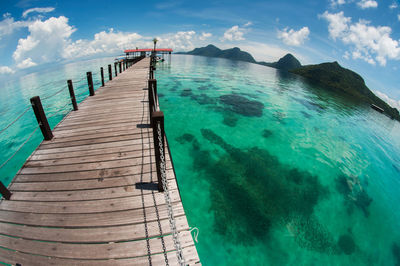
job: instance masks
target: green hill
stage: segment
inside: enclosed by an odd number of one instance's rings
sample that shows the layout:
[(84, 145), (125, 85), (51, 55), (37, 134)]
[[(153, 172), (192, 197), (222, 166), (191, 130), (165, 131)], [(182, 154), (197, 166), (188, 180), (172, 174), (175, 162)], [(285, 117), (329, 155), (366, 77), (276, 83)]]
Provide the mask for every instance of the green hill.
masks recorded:
[(275, 68), (288, 71), (289, 70), (301, 67), (301, 64), (298, 59), (296, 59), (291, 53), (287, 54), (276, 62), (271, 63), (265, 62), (258, 62), (258, 64), (259, 64)]
[(179, 52), (175, 54), (180, 54), (197, 55), (211, 57), (224, 58), (234, 60), (244, 61), (254, 63), (256, 63), (255, 59), (248, 53), (240, 50), (239, 48), (235, 47), (230, 49), (222, 50), (215, 46), (210, 44), (211, 45), (205, 46), (207, 47), (195, 48), (194, 50), (187, 52)]
[(395, 108), (390, 107), (388, 104), (374, 94), (366, 85), (362, 77), (358, 74), (348, 69), (341, 67), (337, 62), (325, 63), (315, 65), (308, 65), (289, 71), (299, 75), (319, 84), (327, 89), (341, 91), (357, 99), (370, 104), (374, 104), (382, 108), (386, 114), (395, 119), (400, 121), (399, 111)]

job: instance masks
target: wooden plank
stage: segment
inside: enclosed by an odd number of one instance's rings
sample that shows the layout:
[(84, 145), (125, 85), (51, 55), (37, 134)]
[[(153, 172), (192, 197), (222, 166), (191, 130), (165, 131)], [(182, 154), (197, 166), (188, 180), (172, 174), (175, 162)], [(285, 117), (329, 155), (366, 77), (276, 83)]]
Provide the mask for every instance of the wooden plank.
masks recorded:
[[(121, 226), (86, 228), (64, 228), (40, 227), (2, 223), (0, 221), (0, 234), (13, 237), (35, 240), (68, 243), (95, 243), (116, 242), (138, 240), (146, 238), (145, 228), (144, 224), (123, 225)], [(159, 222), (155, 221), (147, 223), (148, 234), (147, 237), (153, 237), (160, 236), (159, 223), (160, 223), (163, 235), (171, 234), (170, 224), (168, 219), (164, 219)], [(181, 232), (189, 229), (185, 215), (176, 217), (176, 221), (177, 231)]]
[[(149, 181), (157, 182), (157, 177), (155, 167), (153, 164), (152, 168), (152, 172), (135, 174), (136, 175), (128, 175), (120, 177), (100, 177), (96, 179), (76, 180), (69, 181), (41, 182), (25, 182), (27, 183), (17, 182), (13, 183), (10, 187), (10, 191), (65, 191), (78, 190), (93, 189), (111, 187), (119, 187), (135, 185), (141, 182), (151, 182)], [(172, 179), (173, 173), (170, 169), (167, 173), (167, 180)]]
[(109, 142), (97, 144), (78, 146), (62, 148), (46, 149), (39, 149), (35, 151), (35, 155), (38, 154), (61, 153), (63, 153), (79, 151), (85, 150), (86, 151), (92, 150), (109, 148), (125, 146), (130, 145), (134, 145), (144, 143), (149, 143), (150, 139), (144, 138), (142, 139), (138, 139), (122, 141), (113, 142)]
[[(128, 210), (140, 209), (143, 207), (152, 207), (152, 206), (165, 204), (165, 199), (163, 193), (159, 193), (156, 186), (153, 194), (149, 194), (142, 196), (133, 196), (121, 198), (94, 200), (57, 202), (25, 201), (8, 200), (3, 202), (0, 205), (0, 210), (21, 212), (49, 214), (58, 214), (97, 213)], [(179, 202), (180, 198), (179, 193), (175, 190), (170, 190), (171, 202)]]
[(121, 141), (143, 139), (143, 137), (147, 137), (149, 133), (149, 132), (150, 131), (137, 134), (131, 134), (115, 136), (105, 137), (101, 138), (87, 139), (71, 141), (62, 142), (44, 143), (43, 144), (41, 148), (46, 149), (60, 148), (69, 147), (80, 146), (96, 144), (112, 142), (117, 142)]
[[(143, 212), (146, 212), (146, 222), (156, 221), (159, 219), (167, 219), (168, 216), (167, 205), (158, 205), (158, 217), (156, 214), (155, 208), (151, 207), (143, 209), (139, 209), (119, 211), (112, 212), (98, 213), (74, 214), (42, 214), (7, 211), (0, 211), (0, 222), (19, 224), (23, 225), (56, 227), (73, 228), (83, 228), (107, 226), (113, 226), (143, 223), (145, 220), (143, 216)], [(174, 215), (179, 216), (183, 215), (184, 211), (181, 203), (173, 203), (173, 209)]]
[(151, 162), (151, 157), (146, 157), (138, 158), (126, 159), (111, 161), (107, 161), (91, 163), (81, 164), (75, 164), (73, 168), (68, 165), (50, 165), (46, 167), (25, 167), (21, 169), (20, 174), (31, 174), (52, 173), (65, 173), (70, 172), (68, 173), (84, 171), (97, 170), (112, 168), (123, 167), (127, 166), (136, 165), (147, 164)]
[[(49, 191), (18, 191), (12, 190), (13, 194), (11, 199), (14, 200), (48, 201), (72, 201), (91, 200), (106, 199), (119, 198), (133, 196), (150, 194), (157, 185), (154, 181), (148, 180), (143, 180), (143, 182), (138, 183), (134, 185), (118, 186), (100, 188), (96, 188), (75, 190), (67, 190), (61, 191), (57, 190)], [(174, 179), (168, 181), (169, 190), (177, 189), (177, 185)]]
[[(66, 259), (34, 255), (25, 253), (12, 251), (13, 250), (0, 249), (0, 260), (6, 263), (13, 264), (19, 263), (22, 265), (41, 266), (46, 265), (57, 265), (55, 266), (63, 265), (86, 266), (129, 266), (134, 265), (143, 266), (149, 266), (149, 260), (148, 256), (144, 256), (126, 259), (91, 260), (86, 260)], [(197, 254), (196, 249), (194, 245), (183, 248), (183, 254), (187, 265), (200, 265)], [(164, 253), (160, 254), (155, 254), (150, 256), (152, 265), (165, 265)], [(177, 257), (175, 251), (167, 253), (169, 265), (178, 265)]]
[(139, 151), (141, 150), (154, 149), (152, 144), (149, 140), (150, 144), (145, 143), (145, 144), (139, 143), (141, 144), (130, 145), (111, 148), (98, 149), (85, 151), (80, 151), (64, 153), (35, 154), (32, 155), (29, 162), (33, 161), (42, 160), (54, 160), (70, 158), (74, 158), (89, 157), (98, 155), (117, 154), (121, 153)]
[(49, 165), (55, 166), (56, 165), (86, 164), (87, 163), (106, 161), (111, 161), (115, 160), (135, 158), (142, 157), (150, 157), (154, 158), (154, 151), (148, 149), (140, 150), (123, 152), (111, 153), (101, 155), (97, 155), (81, 157), (69, 158), (55, 159), (41, 160), (39, 161), (31, 160), (25, 163), (24, 167), (46, 167)]
[[(99, 244), (70, 244), (54, 242), (44, 242), (12, 238), (0, 235), (0, 246), (9, 249), (31, 254), (61, 258), (88, 259), (128, 258), (132, 257), (145, 256), (148, 254), (147, 243), (149, 243), (152, 255), (154, 252), (155, 254), (163, 252), (162, 242), (160, 238), (154, 238), (147, 240), (132, 241), (115, 243)], [(179, 233), (180, 242), (183, 248), (194, 244), (192, 244), (190, 233), (187, 230)], [(164, 236), (165, 247), (167, 251), (173, 251), (174, 249), (173, 240), (171, 235)]]

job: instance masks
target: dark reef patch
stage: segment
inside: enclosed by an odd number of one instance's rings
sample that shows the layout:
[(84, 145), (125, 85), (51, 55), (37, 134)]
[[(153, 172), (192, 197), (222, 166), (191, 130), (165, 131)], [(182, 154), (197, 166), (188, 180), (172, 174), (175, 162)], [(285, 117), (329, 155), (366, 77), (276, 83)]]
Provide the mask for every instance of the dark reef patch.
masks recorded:
[(205, 94), (195, 95), (197, 94), (193, 94), (189, 97), (191, 97), (191, 99), (195, 101), (201, 105), (210, 104), (215, 104), (217, 103), (217, 99), (209, 96)]
[(304, 111), (301, 111), (301, 112), (305, 118), (309, 119), (313, 116)]
[(264, 129), (262, 133), (262, 136), (265, 138), (270, 138), (273, 134), (273, 132), (272, 131), (268, 129)]
[(336, 190), (343, 196), (348, 213), (351, 214), (353, 211), (354, 207), (356, 207), (363, 211), (365, 217), (369, 217), (369, 213), (368, 206), (372, 203), (372, 199), (361, 185), (359, 178), (354, 176), (348, 177), (344, 175), (339, 175), (335, 180)]
[(335, 250), (336, 244), (331, 234), (317, 220), (313, 214), (314, 208), (318, 202), (328, 195), (329, 190), (320, 183), (318, 177), (306, 172), (281, 163), (266, 150), (255, 147), (243, 150), (232, 146), (212, 131), (208, 129), (202, 129), (201, 133), (203, 137), (213, 144), (218, 146), (226, 152), (216, 160), (212, 157), (210, 152), (193, 147), (191, 154), (194, 160), (193, 166), (204, 174), (210, 184), (211, 209), (214, 213), (214, 227), (217, 232), (232, 241), (248, 245), (257, 240), (263, 241), (268, 238), (271, 226), (287, 226), (291, 228), (297, 242), (308, 249), (331, 253)]
[(180, 96), (185, 97), (192, 96), (193, 94), (191, 89), (189, 88), (184, 88), (180, 94)]
[(223, 124), (224, 124), (231, 127), (235, 127), (237, 123), (238, 119), (237, 117), (229, 112), (230, 113), (224, 113), (224, 115)]
[(395, 264), (395, 266), (400, 266), (400, 245), (394, 242), (392, 245), (392, 253), (394, 258)]
[(317, 103), (304, 99), (300, 99), (295, 97), (291, 97), (291, 98), (304, 106), (309, 110), (316, 111), (320, 113), (324, 111), (325, 107)]
[(286, 114), (282, 112), (278, 111), (275, 111), (273, 114), (274, 118), (279, 122), (283, 124), (285, 124), (285, 123), (284, 119), (286, 118)]
[(340, 236), (338, 242), (338, 246), (342, 252), (343, 252), (347, 255), (354, 253), (356, 247), (355, 243), (353, 239), (350, 235), (346, 234)]
[(229, 110), (242, 115), (251, 117), (252, 116), (261, 117), (263, 112), (264, 104), (258, 101), (254, 101), (250, 100), (245, 97), (235, 94), (230, 94), (228, 95), (224, 95), (219, 97), (220, 102), (227, 106)]
[(194, 138), (194, 136), (192, 134), (186, 133), (182, 135), (181, 136), (176, 138), (177, 141), (181, 144), (183, 144), (187, 142), (192, 142)]
[(158, 97), (161, 98), (165, 96), (164, 94), (160, 93), (158, 93)]
[(205, 85), (197, 87), (198, 90), (209, 90), (209, 86)]

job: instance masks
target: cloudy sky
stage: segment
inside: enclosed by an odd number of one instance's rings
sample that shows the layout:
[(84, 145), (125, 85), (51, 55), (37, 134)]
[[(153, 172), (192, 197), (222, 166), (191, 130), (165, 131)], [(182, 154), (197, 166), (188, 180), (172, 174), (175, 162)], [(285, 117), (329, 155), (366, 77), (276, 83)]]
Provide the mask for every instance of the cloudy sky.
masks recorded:
[(207, 1), (120, 1), (84, 0), (54, 1), (22, 0), (18, 1), (0, 0), (0, 76), (15, 75), (48, 63), (119, 54), (126, 48), (151, 47), (151, 40), (156, 36), (160, 41), (158, 46), (173, 48), (176, 51), (188, 50), (211, 43), (223, 48), (238, 47), (251, 53), (257, 60), (274, 61), (289, 52), (293, 53), (304, 64), (320, 63), (327, 61), (337, 61), (343, 66), (360, 73), (365, 79), (369, 87), (392, 105), (400, 108), (400, 8), (397, 0), (380, 1), (372, 0), (362, 0), (256, 1)]

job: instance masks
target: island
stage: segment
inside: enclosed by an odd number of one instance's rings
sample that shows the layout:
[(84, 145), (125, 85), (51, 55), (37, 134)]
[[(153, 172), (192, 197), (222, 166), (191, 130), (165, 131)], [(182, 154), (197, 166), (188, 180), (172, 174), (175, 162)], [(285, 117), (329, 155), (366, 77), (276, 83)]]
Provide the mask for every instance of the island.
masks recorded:
[(393, 119), (400, 121), (399, 111), (397, 109), (390, 106), (384, 101), (375, 95), (365, 84), (364, 79), (354, 71), (341, 67), (338, 62), (329, 62), (320, 64), (303, 66), (289, 71), (301, 76), (311, 81), (316, 83), (325, 89), (343, 92), (353, 98), (378, 107), (383, 109), (384, 113)]

